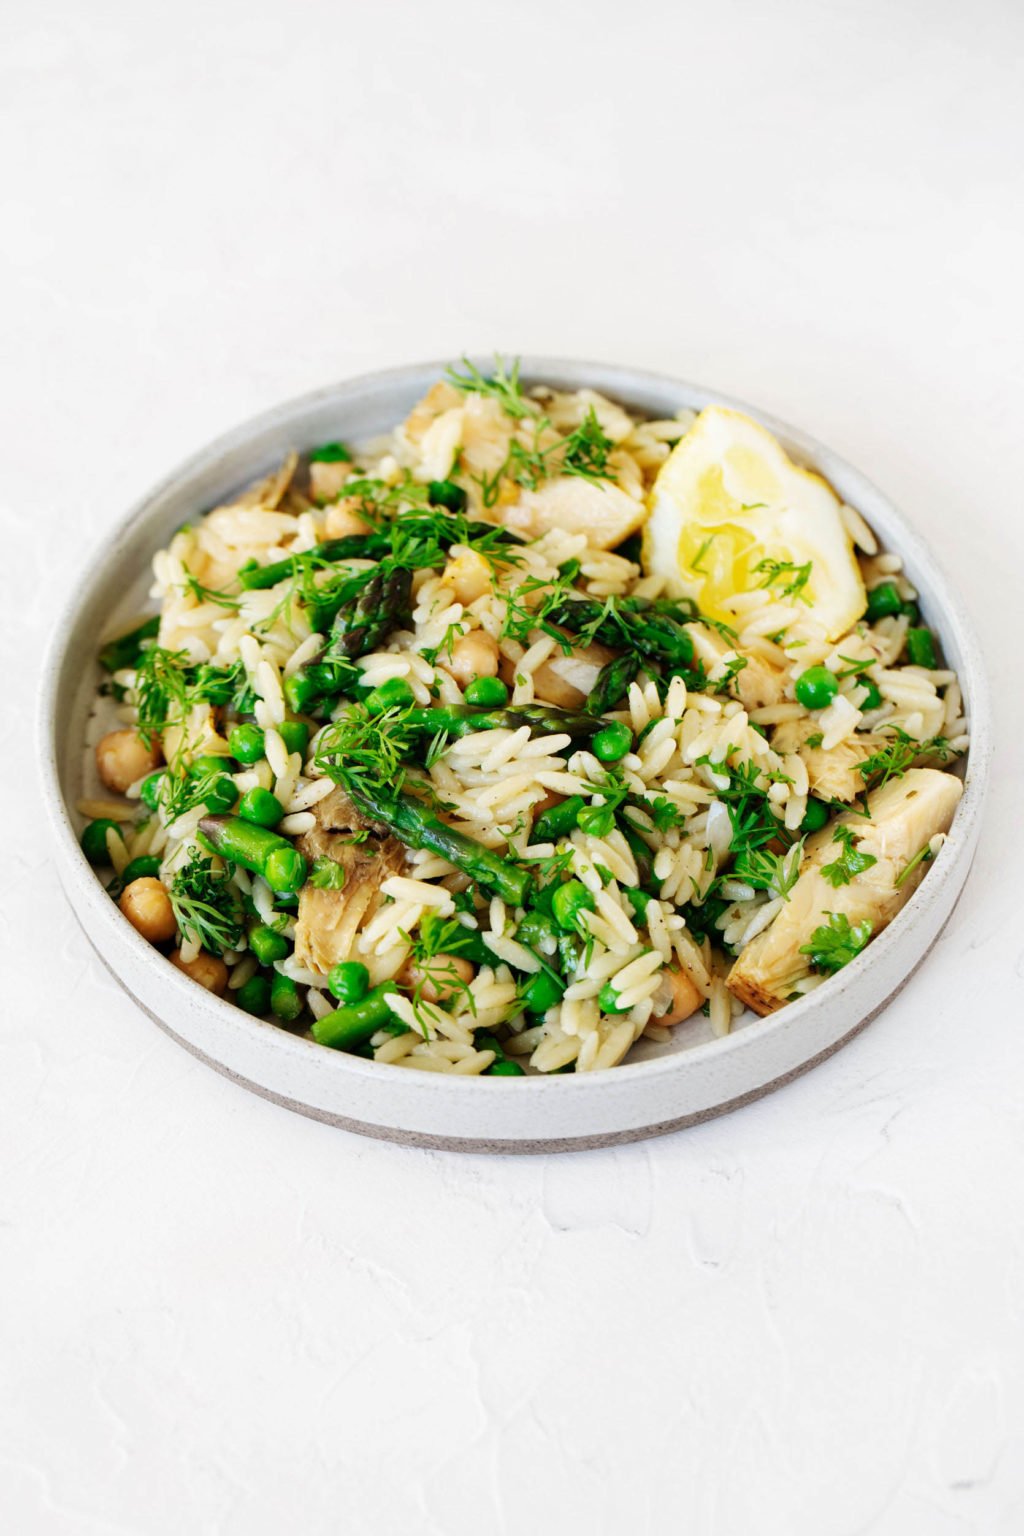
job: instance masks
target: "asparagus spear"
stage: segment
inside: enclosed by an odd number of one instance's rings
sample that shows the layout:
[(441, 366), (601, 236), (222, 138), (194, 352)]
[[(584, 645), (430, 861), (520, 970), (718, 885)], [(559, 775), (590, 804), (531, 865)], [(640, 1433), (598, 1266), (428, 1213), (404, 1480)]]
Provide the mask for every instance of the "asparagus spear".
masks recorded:
[(334, 618), (329, 641), (323, 654), (323, 660), (328, 662), (356, 658), (374, 649), (388, 634), (408, 618), (411, 589), (411, 571), (382, 562), (352, 598), (342, 604)]
[(300, 567), (300, 562), (332, 563), (343, 560), (359, 558), (376, 559), (388, 552), (390, 543), (386, 535), (375, 533), (350, 535), (322, 542), (305, 551), (268, 565), (242, 569), (238, 575), (243, 589), (266, 589), (294, 574)]
[(605, 724), (584, 713), (575, 713), (550, 705), (532, 703), (508, 706), (493, 710), (480, 710), (464, 704), (412, 710), (407, 718), (410, 725), (433, 733), (444, 731), (455, 738), (477, 731), (505, 728), (516, 729), (525, 724), (540, 732), (567, 733), (575, 740), (590, 740)]
[(529, 873), (443, 822), (420, 801), (404, 792), (395, 796), (364, 780), (346, 784), (350, 796), (367, 816), (384, 825), (406, 846), (416, 849), (425, 847), (438, 854), (479, 884), (495, 892), (512, 905), (523, 905), (532, 883)]
[(613, 613), (607, 613), (604, 603), (589, 598), (565, 598), (545, 613), (545, 624), (557, 626), (576, 634), (586, 630), (592, 639), (616, 649), (631, 648), (643, 657), (663, 661), (673, 666), (688, 667), (695, 657), (693, 641), (680, 619), (667, 611), (664, 603), (655, 604), (640, 598), (626, 598), (617, 602)]
[(202, 818), (199, 827), (208, 848), (230, 862), (241, 865), (264, 878), (273, 891), (295, 892), (305, 883), (308, 864), (303, 856), (288, 839), (268, 829), (234, 816), (226, 815), (212, 815)]
[(584, 706), (586, 713), (593, 715), (603, 714), (621, 700), (640, 670), (641, 658), (634, 652), (626, 652), (604, 665), (599, 673), (592, 691)]
[(319, 1044), (339, 1049), (351, 1049), (367, 1042), (376, 1031), (389, 1021), (390, 1013), (388, 998), (399, 990), (390, 980), (369, 991), (360, 1001), (343, 1006), (314, 1021), (310, 1032)]

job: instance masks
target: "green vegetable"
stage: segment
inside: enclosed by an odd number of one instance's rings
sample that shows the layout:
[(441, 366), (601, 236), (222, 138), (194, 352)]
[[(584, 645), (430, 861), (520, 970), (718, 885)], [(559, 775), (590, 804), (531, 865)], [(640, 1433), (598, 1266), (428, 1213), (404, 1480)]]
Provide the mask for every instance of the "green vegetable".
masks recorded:
[(614, 808), (607, 804), (583, 806), (577, 817), (577, 827), (586, 834), (600, 838), (607, 836), (615, 829), (615, 815)]
[(428, 483), (428, 492), (430, 503), (437, 506), (441, 506), (452, 512), (461, 512), (465, 509), (468, 500), (466, 492), (452, 480), (435, 480)]
[(294, 1022), (301, 1012), (303, 1004), (296, 983), (289, 977), (279, 972), (274, 972), (271, 983), (270, 998), (270, 1007), (273, 1014), (284, 1022)]
[(906, 647), (911, 664), (931, 670), (938, 668), (938, 655), (933, 632), (927, 627), (909, 628), (906, 637)]
[(324, 655), (324, 661), (353, 660), (375, 649), (389, 633), (408, 620), (412, 575), (409, 569), (382, 562), (373, 569), (354, 595), (341, 603), (334, 618)]
[(508, 704), (509, 690), (499, 677), (484, 677), (475, 679), (469, 683), (464, 692), (465, 701), (469, 704), (487, 709), (500, 708)]
[(284, 816), (284, 808), (280, 801), (269, 791), (260, 787), (253, 787), (242, 796), (238, 806), (239, 817), (260, 827), (271, 828), (277, 825)]
[(346, 1005), (314, 1021), (311, 1026), (311, 1033), (317, 1042), (330, 1048), (350, 1050), (368, 1041), (374, 1033), (388, 1022), (390, 1015), (389, 1000), (398, 990), (393, 982), (386, 982), (368, 992), (359, 1002)]
[(869, 712), (878, 709), (883, 703), (881, 692), (873, 680), (867, 677), (861, 677), (859, 681), (861, 686), (866, 690), (866, 697), (859, 706), (862, 711)]
[(558, 929), (553, 919), (545, 913), (534, 911), (526, 914), (517, 927), (515, 936), (519, 942), (535, 950), (544, 943), (552, 943), (557, 941)]
[(227, 871), (215, 871), (211, 859), (194, 849), (187, 864), (175, 871), (168, 892), (178, 928), (183, 937), (195, 939), (206, 949), (215, 954), (240, 946), (243, 933), (241, 898)]
[(239, 797), (239, 791), (231, 775), (221, 773), (205, 782), (202, 787), (202, 800), (210, 812), (215, 813), (227, 812), (233, 810)]
[(838, 683), (834, 673), (824, 666), (815, 665), (802, 672), (796, 681), (795, 690), (797, 700), (807, 709), (813, 711), (825, 709), (832, 701), (838, 692)]
[(532, 883), (529, 873), (443, 822), (420, 801), (407, 794), (392, 795), (361, 780), (349, 782), (347, 787), (351, 796), (372, 819), (382, 822), (405, 845), (412, 848), (427, 847), (486, 888), (495, 892), (512, 905), (524, 905)]
[(237, 1006), (254, 1015), (263, 1015), (269, 1010), (271, 999), (271, 985), (265, 976), (257, 973), (234, 992), (233, 997)]
[(903, 611), (903, 600), (895, 583), (891, 581), (885, 581), (875, 587), (868, 593), (866, 616), (871, 623), (883, 617), (898, 615)]
[(534, 824), (531, 835), (531, 841), (537, 843), (546, 843), (570, 834), (576, 825), (578, 815), (588, 804), (582, 795), (574, 795), (543, 811)]
[(290, 577), (340, 561), (359, 558), (376, 559), (386, 554), (389, 548), (388, 539), (378, 533), (350, 535), (319, 543), (311, 549), (265, 566), (249, 565), (240, 568), (238, 575), (242, 587), (247, 590), (265, 590)]
[(356, 961), (345, 961), (337, 964), (330, 970), (328, 977), (328, 988), (336, 999), (343, 1004), (352, 1004), (360, 1002), (367, 994), (369, 987), (369, 972), (366, 966)]
[(495, 1061), (489, 1068), (485, 1069), (483, 1075), (498, 1076), (525, 1076), (524, 1068), (517, 1062), (506, 1058)]
[(123, 885), (127, 886), (135, 880), (143, 878), (158, 878), (161, 865), (160, 858), (150, 855), (143, 855), (133, 859), (125, 866), (120, 877)]
[(103, 669), (111, 673), (124, 669), (136, 667), (148, 641), (155, 640), (159, 632), (160, 622), (159, 616), (153, 616), (134, 629), (105, 644), (99, 652), (99, 660)]
[(290, 841), (267, 829), (238, 817), (220, 815), (203, 817), (199, 828), (211, 850), (227, 860), (239, 864), (264, 878), (273, 890), (287, 892), (298, 890), (307, 878), (307, 862)]
[(581, 914), (585, 911), (596, 911), (595, 897), (580, 880), (573, 879), (557, 887), (552, 900), (552, 909), (553, 915), (560, 928), (567, 931), (575, 931), (581, 928)]
[(140, 788), (140, 797), (144, 805), (151, 811), (156, 811), (159, 806), (163, 787), (166, 781), (166, 771), (160, 770), (149, 775), (144, 779)]
[(364, 701), (364, 706), (370, 715), (378, 715), (395, 708), (406, 708), (414, 704), (414, 693), (408, 682), (402, 678), (393, 678), (370, 691)]
[(314, 860), (308, 883), (315, 889), (340, 890), (345, 887), (347, 880), (347, 872), (344, 864), (338, 862), (328, 856), (316, 856)]
[(346, 445), (338, 440), (324, 444), (309, 453), (309, 463), (325, 463), (352, 462), (352, 453)]
[(482, 712), (469, 705), (410, 710), (405, 722), (411, 729), (429, 732), (431, 737), (441, 730), (456, 738), (478, 731), (503, 728), (516, 729), (526, 724), (537, 734), (553, 733), (568, 734), (574, 740), (592, 740), (602, 729), (601, 722), (585, 714), (572, 712), (550, 705), (533, 703), (507, 706)]
[(310, 734), (309, 726), (305, 722), (296, 720), (289, 720), (281, 723), (277, 728), (288, 752), (293, 753), (297, 752), (304, 757), (308, 745)]
[(600, 761), (608, 763), (618, 761), (630, 751), (632, 746), (632, 733), (628, 726), (620, 722), (612, 722), (607, 725), (594, 736), (592, 744), (593, 751)]
[(598, 1005), (602, 1012), (612, 1014), (630, 1011), (621, 1007), (619, 1001), (619, 994), (609, 981), (602, 986), (598, 995)]
[(626, 887), (624, 893), (633, 911), (634, 916), (641, 922), (646, 922), (647, 907), (653, 898), (646, 892), (638, 888), (632, 888)]
[(595, 715), (602, 715), (615, 707), (622, 699), (641, 668), (641, 657), (634, 652), (627, 652), (605, 664), (600, 670), (593, 689), (584, 706), (585, 712)]
[(841, 847), (840, 855), (835, 861), (823, 866), (821, 872), (824, 878), (835, 888), (849, 884), (854, 877), (878, 863), (876, 857), (862, 851), (854, 845), (854, 835), (851, 828), (841, 825), (836, 827), (833, 836), (833, 841), (839, 843)]
[(846, 913), (826, 913), (828, 924), (815, 928), (807, 945), (801, 946), (800, 953), (809, 955), (815, 970), (831, 973), (838, 971), (856, 957), (870, 940), (873, 930), (871, 922), (867, 919), (852, 926)]
[(283, 690), (287, 703), (297, 714), (309, 713), (320, 699), (335, 697), (341, 693), (350, 692), (358, 685), (361, 674), (347, 662), (326, 661), (312, 664), (284, 679)]
[(693, 638), (683, 626), (696, 616), (680, 603), (634, 597), (610, 597), (604, 600), (557, 593), (533, 615), (533, 623), (564, 640), (558, 631), (566, 631), (578, 637), (581, 644), (589, 644), (595, 641), (675, 669), (686, 669), (693, 663), (695, 654)]
[(105, 866), (111, 863), (107, 848), (106, 833), (112, 830), (123, 840), (123, 834), (118, 823), (110, 818), (101, 818), (91, 821), (84, 829), (80, 838), (80, 844), (89, 863), (95, 866)]
[(245, 723), (236, 726), (229, 732), (228, 743), (233, 757), (242, 764), (251, 765), (265, 756), (265, 740), (263, 730), (254, 724)]
[(278, 960), (284, 959), (291, 947), (286, 939), (273, 928), (261, 923), (250, 930), (248, 938), (251, 951), (262, 966), (269, 966)]
[(545, 970), (532, 974), (523, 992), (522, 997), (523, 1004), (527, 1011), (533, 1014), (543, 1014), (560, 1001), (565, 989), (550, 971)]
[(808, 797), (804, 818), (800, 826), (801, 832), (810, 833), (820, 830), (828, 821), (830, 813), (830, 807), (824, 802), (813, 797)]

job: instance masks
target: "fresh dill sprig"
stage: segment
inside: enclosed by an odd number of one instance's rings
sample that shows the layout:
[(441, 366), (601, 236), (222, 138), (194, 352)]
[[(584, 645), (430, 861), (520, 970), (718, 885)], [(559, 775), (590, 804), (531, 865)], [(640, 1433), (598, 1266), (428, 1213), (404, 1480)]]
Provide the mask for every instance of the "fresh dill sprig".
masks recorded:
[(894, 887), (898, 889), (912, 872), (916, 868), (923, 863), (927, 863), (935, 857), (935, 853), (930, 844), (926, 843), (906, 864), (894, 881)]
[(778, 595), (782, 597), (795, 597), (809, 606), (811, 601), (805, 590), (812, 573), (813, 562), (809, 561), (805, 564), (799, 565), (791, 561), (782, 561), (764, 557), (754, 568), (754, 575), (763, 575), (765, 579), (760, 584), (761, 589), (778, 588)]
[(520, 363), (517, 358), (507, 365), (500, 354), (495, 354), (494, 371), (489, 377), (484, 375), (466, 358), (462, 359), (462, 374), (454, 367), (448, 367), (444, 376), (447, 383), (464, 393), (477, 393), (497, 400), (506, 415), (515, 420), (523, 420), (538, 414), (538, 408), (524, 397), (520, 382)]
[(216, 954), (237, 948), (243, 937), (243, 914), (240, 894), (232, 882), (229, 869), (215, 870), (211, 859), (194, 848), (187, 864), (175, 871), (169, 890), (169, 897), (179, 931), (186, 938), (198, 940), (202, 947)]

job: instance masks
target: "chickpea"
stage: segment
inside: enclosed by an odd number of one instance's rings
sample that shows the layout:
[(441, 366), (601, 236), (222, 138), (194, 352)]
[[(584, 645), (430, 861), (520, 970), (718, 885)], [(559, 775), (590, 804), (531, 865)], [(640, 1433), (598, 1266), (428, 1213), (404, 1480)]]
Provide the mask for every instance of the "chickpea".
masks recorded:
[[(349, 497), (328, 508), (324, 523), (324, 530), (328, 538), (338, 538), (363, 534), (368, 531), (368, 525), (358, 512), (360, 504), (358, 498)], [(343, 465), (313, 465), (312, 469), (348, 469)]]
[(652, 1021), (663, 1027), (671, 1027), (690, 1017), (703, 1003), (703, 996), (688, 975), (679, 970), (669, 969), (666, 974), (670, 981), (672, 989), (671, 1001), (667, 1010)]
[(120, 910), (136, 930), (151, 943), (158, 944), (171, 939), (177, 931), (176, 922), (168, 893), (160, 881), (152, 877), (143, 877), (131, 882), (124, 890), (119, 901)]
[(162, 759), (160, 746), (155, 737), (148, 748), (134, 729), (123, 729), (108, 733), (96, 745), (96, 760), (99, 777), (107, 789), (122, 794), (134, 783), (159, 766)]
[(222, 959), (203, 950), (191, 961), (183, 961), (180, 949), (175, 948), (170, 955), (171, 963), (203, 987), (218, 996), (223, 995), (227, 987), (228, 979), (228, 968)]
[(457, 600), (464, 605), (468, 605), (491, 590), (491, 577), (489, 564), (479, 555), (469, 550), (449, 559), (444, 571), (444, 578), (451, 587)]
[(473, 964), (461, 957), (443, 953), (432, 957), (423, 968), (411, 961), (407, 962), (398, 979), (404, 985), (414, 989), (419, 989), (421, 998), (426, 1002), (437, 1003), (448, 1000), (472, 980), (475, 973)]
[(463, 688), (476, 677), (494, 677), (498, 671), (498, 643), (492, 636), (483, 630), (474, 630), (454, 641), (449, 655), (439, 656), (439, 662)]

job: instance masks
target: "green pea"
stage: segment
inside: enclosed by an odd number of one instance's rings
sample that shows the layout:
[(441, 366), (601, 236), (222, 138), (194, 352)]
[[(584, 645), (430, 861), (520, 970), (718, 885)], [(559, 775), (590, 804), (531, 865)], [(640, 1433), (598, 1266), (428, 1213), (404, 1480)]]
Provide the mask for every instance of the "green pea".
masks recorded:
[(578, 879), (572, 879), (558, 887), (554, 895), (552, 905), (552, 914), (562, 930), (571, 931), (579, 928), (582, 911), (596, 911), (595, 897)]
[(809, 796), (804, 816), (800, 826), (801, 831), (811, 833), (819, 830), (826, 825), (830, 815), (830, 808), (825, 802)]
[(125, 886), (140, 878), (156, 878), (159, 874), (161, 861), (157, 856), (145, 855), (132, 859), (122, 871), (121, 880)]
[(468, 704), (489, 709), (502, 707), (508, 703), (509, 691), (505, 683), (499, 677), (483, 677), (472, 680), (465, 689), (464, 696)]
[(309, 453), (309, 463), (347, 463), (352, 462), (352, 453), (344, 443), (339, 441), (332, 441), (316, 448)]
[(874, 681), (866, 677), (861, 677), (858, 682), (866, 691), (867, 696), (860, 705), (862, 711), (870, 712), (880, 707), (882, 703), (882, 695)]
[(796, 680), (795, 691), (797, 700), (807, 709), (812, 711), (825, 709), (832, 701), (838, 692), (838, 683), (834, 674), (825, 666), (817, 665), (804, 670)]
[(242, 764), (251, 764), (257, 762), (265, 755), (264, 732), (257, 725), (245, 723), (234, 727), (229, 734), (228, 741), (233, 756)]
[(868, 593), (866, 615), (869, 620), (873, 622), (883, 617), (900, 614), (903, 610), (903, 600), (895, 583), (891, 581), (885, 581), (875, 587)]
[(284, 1022), (293, 1022), (301, 1012), (303, 1004), (296, 983), (289, 977), (276, 971), (271, 982), (270, 999), (270, 1007), (273, 1014)]
[(89, 863), (95, 866), (108, 866), (111, 862), (107, 848), (106, 834), (111, 829), (123, 840), (123, 835), (117, 822), (108, 818), (100, 818), (89, 823), (81, 833), (80, 844)]
[(542, 1014), (559, 1002), (564, 992), (564, 986), (548, 972), (543, 971), (533, 974), (523, 993), (523, 1004), (531, 1014)]
[(218, 814), (231, 811), (238, 800), (239, 791), (232, 777), (228, 774), (219, 774), (207, 784), (203, 791), (203, 801), (211, 813)]
[(273, 849), (266, 857), (263, 869), (263, 875), (271, 889), (275, 893), (296, 891), (304, 884), (308, 870), (305, 857), (291, 845)]
[(428, 495), (431, 505), (441, 506), (450, 511), (457, 512), (463, 511), (467, 504), (467, 493), (452, 480), (432, 480), (428, 485)]
[(584, 833), (597, 837), (605, 837), (613, 831), (615, 824), (614, 811), (608, 805), (589, 805), (582, 808), (577, 815), (577, 825)]
[(632, 732), (623, 722), (612, 722), (597, 733), (593, 739), (592, 746), (593, 751), (600, 761), (607, 763), (618, 761), (630, 751), (632, 744)]
[(277, 727), (286, 748), (289, 753), (297, 752), (304, 757), (309, 740), (310, 734), (309, 726), (303, 721), (294, 720), (283, 722)]
[(187, 769), (187, 774), (191, 778), (227, 771), (230, 765), (230, 760), (222, 755), (205, 754), (199, 756), (192, 760)]
[(624, 893), (633, 911), (634, 916), (638, 918), (641, 922), (645, 922), (648, 904), (652, 898), (648, 893), (637, 888), (626, 888)]
[(556, 925), (550, 916), (542, 912), (533, 911), (526, 914), (516, 929), (516, 937), (518, 941), (532, 948), (536, 948), (546, 943), (556, 942), (558, 931)]
[(553, 884), (536, 888), (530, 899), (531, 911), (546, 915), (552, 915), (555, 892), (559, 888)]
[(906, 645), (911, 664), (931, 670), (938, 668), (938, 656), (933, 632), (927, 627), (907, 629)]
[(495, 1061), (490, 1067), (485, 1070), (483, 1075), (502, 1076), (520, 1076), (525, 1075), (524, 1068), (517, 1062), (506, 1058)]
[(392, 708), (406, 708), (414, 703), (414, 694), (410, 685), (403, 678), (393, 678), (371, 690), (365, 698), (366, 709), (373, 716), (379, 715)]
[(610, 982), (606, 982), (602, 987), (598, 995), (598, 1005), (602, 1012), (613, 1014), (629, 1011), (620, 1007), (619, 994)]
[(257, 973), (234, 992), (234, 1000), (237, 1006), (250, 1014), (263, 1015), (268, 1011), (270, 1005), (271, 989), (270, 983), (265, 976)]
[(286, 939), (273, 928), (261, 923), (249, 932), (249, 947), (261, 965), (269, 966), (278, 960), (284, 959), (291, 947)]
[(156, 811), (159, 807), (163, 787), (167, 776), (165, 771), (162, 770), (149, 775), (144, 779), (140, 788), (140, 798), (149, 810)]
[(248, 790), (242, 797), (238, 806), (238, 815), (244, 820), (262, 827), (273, 828), (278, 824), (284, 815), (284, 808), (279, 800), (269, 791), (259, 787)]
[(336, 999), (343, 1004), (359, 1003), (366, 995), (369, 988), (370, 976), (366, 966), (356, 960), (337, 963), (330, 971), (328, 977), (328, 988)]

